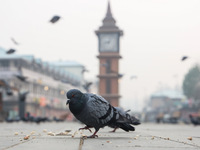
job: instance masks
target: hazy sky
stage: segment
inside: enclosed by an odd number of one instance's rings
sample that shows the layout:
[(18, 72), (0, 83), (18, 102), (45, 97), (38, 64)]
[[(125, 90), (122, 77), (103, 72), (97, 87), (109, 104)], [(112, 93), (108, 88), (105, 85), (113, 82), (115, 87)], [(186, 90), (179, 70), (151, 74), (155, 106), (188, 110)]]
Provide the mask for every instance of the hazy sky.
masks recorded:
[[(144, 99), (148, 97), (152, 92), (164, 87), (175, 88), (177, 85), (181, 87), (184, 76), (192, 66), (200, 60), (200, 0), (111, 0), (111, 9), (118, 26), (124, 31), (124, 35), (121, 39), (121, 48), (120, 52), (123, 58), (120, 61), (120, 73), (123, 73), (124, 75), (120, 82), (121, 105), (126, 108), (136, 109), (143, 105)], [(0, 46), (6, 49), (12, 48), (16, 48), (20, 54), (32, 54), (39, 58), (46, 61), (59, 60), (75, 60), (83, 64), (90, 72), (86, 74), (86, 78), (95, 78), (98, 73), (98, 61), (96, 57), (98, 54), (98, 42), (94, 31), (98, 29), (102, 24), (102, 20), (105, 16), (107, 7), (107, 0), (0, 0)], [(50, 24), (49, 21), (53, 15), (59, 15), (63, 18), (55, 24)], [(183, 55), (188, 55), (190, 58), (184, 62), (179, 61)], [(10, 39), (12, 37), (21, 44), (18, 46), (14, 45)], [(130, 80), (131, 75), (135, 75), (139, 78)]]

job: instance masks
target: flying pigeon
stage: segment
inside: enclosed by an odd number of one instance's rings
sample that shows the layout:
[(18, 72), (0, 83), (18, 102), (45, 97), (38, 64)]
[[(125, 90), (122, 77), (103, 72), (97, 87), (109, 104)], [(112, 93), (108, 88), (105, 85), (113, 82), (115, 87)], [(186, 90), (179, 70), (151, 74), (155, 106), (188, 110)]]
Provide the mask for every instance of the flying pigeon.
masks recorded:
[(137, 79), (137, 76), (135, 75), (133, 75), (129, 78), (132, 79)]
[(12, 95), (12, 93), (13, 95), (12, 90), (7, 81), (3, 79), (1, 79), (0, 82), (0, 87), (4, 87), (7, 94), (8, 95)]
[(84, 72), (88, 72), (90, 71), (84, 68), (81, 72), (83, 74)]
[(77, 119), (86, 125), (84, 128), (81, 128), (78, 130), (87, 129), (91, 131), (90, 128), (95, 128), (95, 132), (90, 136), (87, 138), (92, 138), (99, 137), (95, 134), (100, 130), (98, 129), (108, 126), (115, 128), (120, 128), (128, 132), (129, 131), (134, 131), (135, 129), (132, 125), (136, 125), (140, 124), (139, 120), (134, 117), (127, 115), (122, 114), (119, 110), (109, 104), (109, 102), (102, 97), (98, 95), (90, 93), (83, 93), (77, 89), (72, 89), (68, 91), (66, 95), (68, 99), (65, 105), (69, 104), (69, 108), (70, 110), (76, 118)]
[(84, 89), (88, 92), (89, 92), (89, 89), (92, 84), (92, 82), (86, 82), (83, 86)]
[(184, 56), (180, 59), (183, 61), (187, 59), (188, 57), (189, 56)]
[(12, 42), (16, 45), (20, 45), (19, 44), (15, 39), (11, 37)]
[(10, 49), (5, 53), (10, 54), (11, 54), (15, 52), (17, 50), (13, 49)]
[(121, 78), (125, 75), (123, 74), (118, 73), (118, 77)]
[(20, 80), (22, 81), (26, 81), (27, 77), (20, 75), (16, 74), (15, 76)]
[(52, 23), (56, 23), (60, 18), (60, 16), (56, 16), (58, 15), (55, 16), (54, 15), (50, 21)]

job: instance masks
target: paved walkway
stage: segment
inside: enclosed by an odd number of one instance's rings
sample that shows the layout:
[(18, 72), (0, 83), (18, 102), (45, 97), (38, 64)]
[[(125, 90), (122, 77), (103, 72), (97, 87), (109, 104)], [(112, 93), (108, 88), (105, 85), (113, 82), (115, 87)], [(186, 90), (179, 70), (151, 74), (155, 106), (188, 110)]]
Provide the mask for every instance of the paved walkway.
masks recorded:
[[(119, 129), (114, 133), (110, 133), (111, 128), (105, 128), (100, 130), (98, 134), (99, 137), (94, 139), (86, 139), (82, 137), (85, 135), (91, 135), (90, 131), (77, 131), (77, 129), (85, 126), (78, 123), (69, 122), (55, 123), (43, 123), (39, 124), (18, 122), (20, 123), (0, 123), (0, 150), (47, 150), (45, 149), (52, 150), (102, 150), (100, 149), (109, 150), (113, 149), (122, 150), (127, 150), (131, 149), (138, 150), (150, 150), (163, 149), (182, 150), (186, 150), (200, 149), (200, 126), (195, 127), (191, 125), (183, 125), (151, 124), (142, 124), (136, 127), (136, 131), (127, 133)], [(64, 132), (70, 130), (70, 132)]]

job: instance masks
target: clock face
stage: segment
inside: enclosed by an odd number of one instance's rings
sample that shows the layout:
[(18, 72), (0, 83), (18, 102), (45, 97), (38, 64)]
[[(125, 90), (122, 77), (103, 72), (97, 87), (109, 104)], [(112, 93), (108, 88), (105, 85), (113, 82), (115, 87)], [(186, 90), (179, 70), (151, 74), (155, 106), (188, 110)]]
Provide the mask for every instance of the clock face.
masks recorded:
[(117, 52), (118, 50), (118, 38), (119, 38), (117, 33), (101, 33), (99, 36), (100, 44), (99, 42), (100, 46), (99, 44), (100, 47), (99, 48), (100, 52), (108, 52), (106, 51), (111, 52)]

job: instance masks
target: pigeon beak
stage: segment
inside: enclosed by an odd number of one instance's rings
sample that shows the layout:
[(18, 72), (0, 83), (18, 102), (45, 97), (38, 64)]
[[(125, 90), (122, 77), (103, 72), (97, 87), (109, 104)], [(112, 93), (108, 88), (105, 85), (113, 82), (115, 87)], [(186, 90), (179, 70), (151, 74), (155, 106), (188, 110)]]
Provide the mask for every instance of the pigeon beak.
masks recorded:
[(67, 106), (70, 102), (70, 100), (67, 100), (66, 104)]

